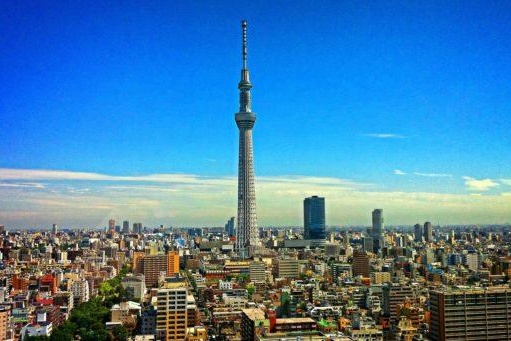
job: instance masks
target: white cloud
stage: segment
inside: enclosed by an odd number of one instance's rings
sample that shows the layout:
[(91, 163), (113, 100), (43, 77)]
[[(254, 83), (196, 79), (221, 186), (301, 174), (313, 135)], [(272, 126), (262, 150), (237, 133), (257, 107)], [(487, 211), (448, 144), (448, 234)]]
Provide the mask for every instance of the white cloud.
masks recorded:
[(511, 186), (511, 179), (500, 179), (500, 182), (506, 185), (507, 185)]
[(414, 172), (413, 174), (418, 176), (429, 177), (452, 177), (452, 175), (451, 174), (437, 173), (428, 173)]
[(499, 185), (498, 183), (491, 179), (483, 179), (479, 180), (471, 177), (466, 176), (462, 178), (465, 180), (465, 184), (468, 190), (475, 191), (487, 191), (495, 187), (498, 187)]
[(385, 133), (371, 133), (367, 134), (363, 134), (368, 137), (369, 137), (385, 139), (402, 139), (406, 137), (404, 136), (399, 134)]
[[(44, 187), (35, 191), (28, 188), (16, 186), (0, 186), (0, 216), (2, 224), (13, 227), (34, 226), (50, 226), (53, 222), (63, 226), (106, 226), (109, 219), (139, 221), (148, 226), (166, 225), (189, 226), (222, 226), (229, 217), (236, 215), (237, 177), (208, 177), (186, 174), (164, 174), (133, 176), (112, 176), (92, 173), (51, 171), (9, 170), (0, 170), (0, 179), (8, 178), (9, 184), (19, 178), (20, 184), (38, 184), (34, 180), (45, 180)], [(443, 223), (500, 223), (509, 221), (509, 194), (474, 196), (467, 194), (450, 194), (419, 192), (377, 191), (377, 185), (332, 177), (289, 176), (257, 177), (256, 186), (258, 221), (260, 226), (275, 225), (301, 225), (303, 220), (303, 199), (308, 196), (317, 195), (326, 197), (327, 225), (357, 224), (370, 225), (370, 212), (376, 207), (383, 207), (388, 224), (412, 224), (420, 220), (439, 221)], [(467, 177), (466, 181), (481, 181)]]
[(402, 176), (406, 175), (406, 173), (398, 169), (395, 169), (393, 172), (393, 174)]
[(38, 183), (0, 183), (0, 187), (4, 187), (21, 188), (30, 188), (43, 189), (46, 187), (42, 184)]

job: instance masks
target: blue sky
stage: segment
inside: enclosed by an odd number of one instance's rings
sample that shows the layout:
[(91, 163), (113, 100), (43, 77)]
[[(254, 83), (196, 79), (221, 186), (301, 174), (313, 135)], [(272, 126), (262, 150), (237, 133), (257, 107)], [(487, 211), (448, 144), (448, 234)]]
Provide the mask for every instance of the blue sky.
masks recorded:
[(237, 83), (240, 75), (240, 19), (249, 20), (249, 65), (253, 86), (253, 109), (257, 115), (254, 136), (259, 225), (301, 225), (302, 197), (315, 194), (326, 196), (328, 224), (369, 224), (371, 209), (383, 207), (388, 224), (411, 224), (428, 219), (436, 223), (499, 223), (511, 221), (510, 114), (511, 104), (511, 7), (507, 2), (435, 1), (398, 2), (292, 1), (268, 2), (201, 1), (9, 2), (0, 2), (0, 126), (3, 130), (0, 145), (0, 222), (13, 227), (49, 225), (54, 222), (66, 226), (102, 226), (110, 218), (168, 225), (222, 225), (236, 210), (237, 130), (233, 116), (238, 107)]

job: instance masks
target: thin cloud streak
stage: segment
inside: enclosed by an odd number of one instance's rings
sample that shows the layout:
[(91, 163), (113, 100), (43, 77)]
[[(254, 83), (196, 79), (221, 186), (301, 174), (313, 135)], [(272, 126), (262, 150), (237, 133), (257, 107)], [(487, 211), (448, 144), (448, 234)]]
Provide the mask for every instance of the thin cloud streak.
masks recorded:
[(428, 173), (414, 172), (413, 174), (417, 176), (428, 177), (452, 177), (452, 175), (451, 174), (437, 173)]
[(404, 136), (399, 134), (387, 133), (367, 133), (369, 134), (364, 134), (364, 136), (375, 138), (386, 139), (402, 139), (407, 138)]
[(42, 184), (38, 183), (0, 183), (0, 187), (4, 187), (23, 188), (28, 188), (43, 189), (46, 187)]
[(394, 176), (395, 175), (403, 176), (407, 174), (406, 173), (398, 169), (395, 169), (393, 172)]

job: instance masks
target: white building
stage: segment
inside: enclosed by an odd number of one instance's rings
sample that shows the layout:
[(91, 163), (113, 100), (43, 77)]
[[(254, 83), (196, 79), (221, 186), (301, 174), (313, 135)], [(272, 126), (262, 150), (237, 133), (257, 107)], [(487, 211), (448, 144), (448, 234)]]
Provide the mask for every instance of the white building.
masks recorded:
[(73, 282), (71, 286), (71, 290), (73, 294), (75, 306), (79, 303), (85, 302), (89, 301), (90, 296), (89, 285), (88, 281), (86, 279), (82, 278), (74, 281)]
[(233, 282), (229, 281), (227, 281), (219, 280), (219, 290), (232, 290), (233, 288)]
[(49, 323), (44, 323), (28, 324), (23, 327), (20, 332), (21, 340), (25, 340), (28, 336), (50, 336), (52, 331), (52, 324), (51, 322)]

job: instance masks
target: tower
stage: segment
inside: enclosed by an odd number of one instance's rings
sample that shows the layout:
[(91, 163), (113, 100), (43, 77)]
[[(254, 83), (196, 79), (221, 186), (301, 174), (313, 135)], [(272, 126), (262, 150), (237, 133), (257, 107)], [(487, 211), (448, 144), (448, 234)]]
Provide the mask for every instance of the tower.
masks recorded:
[(256, 118), (255, 114), (251, 110), (251, 95), (250, 90), (252, 86), (249, 79), (249, 71), (247, 67), (247, 21), (242, 21), (242, 62), (241, 79), (238, 84), (240, 105), (239, 112), (235, 114), (235, 120), (239, 130), (239, 157), (238, 180), (238, 222), (236, 232), (236, 249), (239, 255), (243, 258), (249, 257), (253, 252), (255, 247), (259, 244), (258, 239), (255, 191), (253, 161), (252, 131)]
[(313, 240), (317, 240), (324, 245), (325, 235), (325, 201), (323, 197), (313, 196), (304, 200), (304, 239)]
[(374, 253), (378, 253), (379, 250), (384, 246), (383, 243), (383, 237), (382, 235), (384, 222), (383, 217), (383, 210), (381, 209), (374, 209), (372, 213), (372, 232)]

